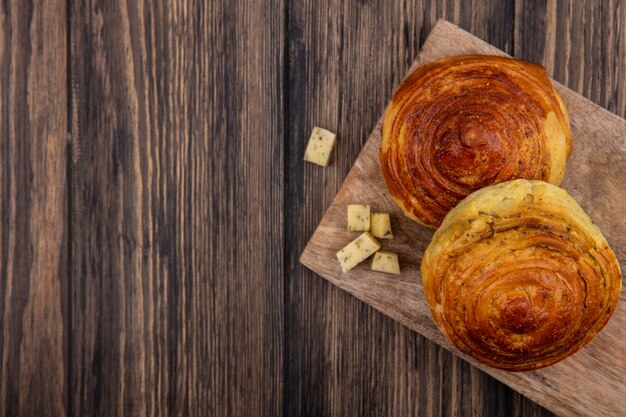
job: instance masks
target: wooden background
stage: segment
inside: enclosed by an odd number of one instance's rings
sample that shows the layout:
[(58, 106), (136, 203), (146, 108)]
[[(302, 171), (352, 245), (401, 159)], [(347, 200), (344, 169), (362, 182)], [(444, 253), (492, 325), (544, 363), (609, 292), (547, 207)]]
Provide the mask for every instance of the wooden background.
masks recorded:
[[(405, 416), (546, 416), (550, 413), (300, 266), (298, 257), (393, 92), (438, 18), (444, 17), (511, 54), (544, 64), (552, 77), (621, 116), (626, 116), (626, 1), (579, 1), (241, 0), (125, 0), (3, 0), (0, 11), (0, 416)], [(330, 168), (323, 169), (301, 161), (311, 128), (317, 124), (338, 132), (339, 140)]]

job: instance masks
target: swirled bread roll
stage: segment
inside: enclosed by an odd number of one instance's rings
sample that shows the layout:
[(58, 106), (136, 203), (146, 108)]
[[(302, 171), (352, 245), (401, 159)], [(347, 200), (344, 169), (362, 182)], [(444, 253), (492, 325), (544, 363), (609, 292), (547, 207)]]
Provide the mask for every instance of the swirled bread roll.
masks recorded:
[(458, 349), (489, 366), (512, 371), (532, 370), (553, 364), (574, 353), (591, 340), (605, 325), (616, 308), (622, 284), (620, 269), (615, 255), (598, 229), (580, 207), (563, 189), (542, 181), (515, 180), (484, 188), (470, 195), (449, 212), (426, 250), (421, 267), (424, 290), (435, 321), (443, 332)]
[(382, 170), (390, 193), (408, 217), (427, 226), (437, 227), (449, 210), (470, 193), (485, 186), (517, 178), (538, 179), (558, 185), (563, 177), (566, 161), (571, 149), (571, 141), (568, 114), (561, 100), (541, 66), (523, 61), (504, 57), (474, 55), (447, 58), (420, 67), (404, 81), (394, 95), (384, 114), (380, 155)]

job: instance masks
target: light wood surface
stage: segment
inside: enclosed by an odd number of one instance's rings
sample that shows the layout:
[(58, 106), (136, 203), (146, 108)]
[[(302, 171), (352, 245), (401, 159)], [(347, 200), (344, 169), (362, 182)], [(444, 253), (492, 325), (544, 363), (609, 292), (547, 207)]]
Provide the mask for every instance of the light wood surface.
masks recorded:
[[(422, 289), (419, 268), (422, 254), (432, 235), (433, 231), (404, 218), (388, 193), (379, 167), (378, 152), (381, 138), (379, 121), (334, 200), (301, 256), (301, 262), (336, 285), (410, 328), (456, 353), (433, 323)], [(622, 173), (626, 171), (626, 121), (607, 111), (565, 87), (557, 85), (569, 111), (572, 125), (573, 152), (568, 164), (563, 186), (577, 200), (603, 232), (616, 253), (622, 269), (626, 269), (626, 200), (622, 197), (626, 189), (626, 178)], [(626, 409), (626, 340), (621, 336), (626, 325), (626, 302), (623, 294), (618, 307), (608, 325), (587, 347), (559, 364), (537, 371), (522, 373), (509, 373), (485, 367), (468, 360), (491, 375), (556, 413), (566, 416), (620, 416)], [(350, 203), (370, 203), (374, 211), (388, 211), (392, 213), (393, 241), (383, 241), (383, 248), (399, 252), (403, 273), (399, 278), (371, 271), (365, 263), (346, 274), (342, 274), (334, 254), (355, 236), (346, 230), (346, 205)], [(447, 56), (468, 53), (505, 54), (446, 21), (440, 21), (426, 40), (413, 67)]]

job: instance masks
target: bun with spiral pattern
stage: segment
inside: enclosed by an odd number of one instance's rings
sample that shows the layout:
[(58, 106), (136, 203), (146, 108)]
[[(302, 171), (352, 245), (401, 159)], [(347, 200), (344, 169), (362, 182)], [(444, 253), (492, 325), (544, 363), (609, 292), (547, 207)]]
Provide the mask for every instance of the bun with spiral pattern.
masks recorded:
[(435, 322), (458, 349), (489, 366), (512, 371), (532, 370), (553, 364), (576, 352), (593, 338), (605, 325), (616, 308), (622, 284), (620, 268), (615, 255), (598, 229), (580, 207), (563, 189), (542, 181), (515, 180), (484, 188), (470, 195), (448, 213), (425, 253), (421, 268), (424, 288)]
[(506, 57), (473, 55), (447, 58), (420, 67), (404, 81), (394, 95), (384, 114), (380, 155), (382, 169), (389, 191), (407, 216), (427, 226), (437, 227), (449, 210), (470, 193), (485, 186), (518, 178), (543, 180), (558, 185), (563, 177), (567, 158), (571, 150), (571, 141), (568, 115), (564, 106), (541, 66)]

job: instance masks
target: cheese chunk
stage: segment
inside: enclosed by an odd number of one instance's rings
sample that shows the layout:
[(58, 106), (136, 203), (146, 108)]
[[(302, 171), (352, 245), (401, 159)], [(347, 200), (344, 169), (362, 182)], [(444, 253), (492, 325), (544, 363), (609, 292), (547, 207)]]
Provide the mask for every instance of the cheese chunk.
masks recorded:
[(397, 254), (387, 251), (379, 251), (375, 253), (372, 263), (372, 270), (376, 271), (389, 273), (394, 274), (400, 274), (400, 269)]
[(374, 237), (388, 239), (392, 239), (393, 237), (391, 229), (390, 218), (389, 213), (371, 213), (371, 221), (370, 232)]
[(307, 146), (304, 157), (305, 161), (311, 162), (324, 167), (328, 166), (331, 154), (335, 143), (336, 135), (329, 131), (319, 127), (314, 127)]
[(370, 231), (370, 206), (362, 204), (353, 204), (347, 206), (347, 215), (348, 231)]
[(379, 242), (367, 232), (365, 232), (351, 242), (338, 252), (336, 254), (343, 272), (348, 272), (378, 250), (381, 246)]

